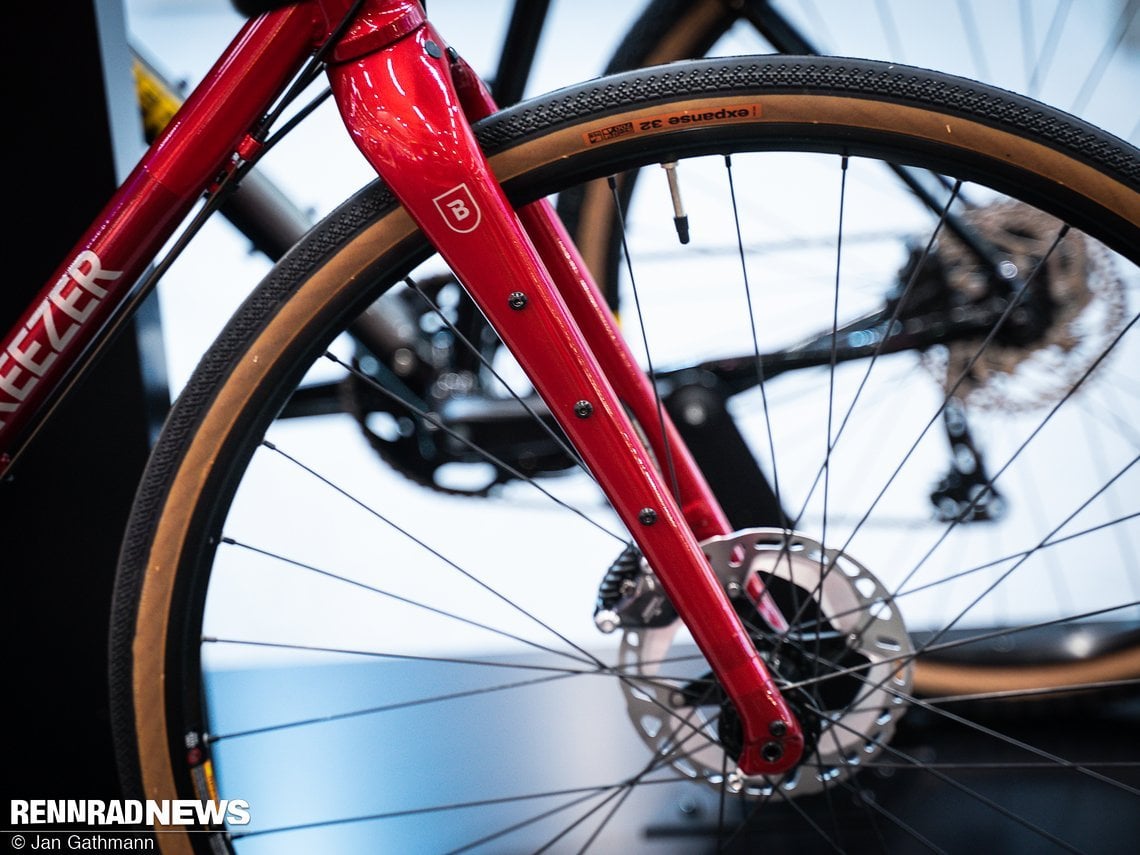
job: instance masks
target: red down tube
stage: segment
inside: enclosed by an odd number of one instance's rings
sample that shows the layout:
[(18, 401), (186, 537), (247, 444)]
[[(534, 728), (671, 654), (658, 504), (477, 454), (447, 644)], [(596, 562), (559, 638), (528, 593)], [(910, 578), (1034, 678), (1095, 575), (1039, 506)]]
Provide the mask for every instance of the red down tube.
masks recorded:
[(121, 312), (139, 277), (202, 195), (232, 161), (250, 131), (311, 52), (321, 29), (316, 26), (315, 7), (306, 4), (277, 11), (248, 23), (196, 89), (0, 344), (0, 474), (4, 473), (26, 440), (39, 426), (92, 343)]

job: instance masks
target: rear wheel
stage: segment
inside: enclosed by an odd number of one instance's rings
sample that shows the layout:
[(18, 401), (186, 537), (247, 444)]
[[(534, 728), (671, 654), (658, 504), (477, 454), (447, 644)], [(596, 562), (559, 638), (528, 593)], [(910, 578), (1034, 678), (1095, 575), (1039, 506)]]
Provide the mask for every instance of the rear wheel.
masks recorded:
[[(553, 94), (482, 123), (478, 132), (511, 196), (521, 204), (606, 175), (647, 167), (630, 206), (618, 292), (624, 328), (741, 531), (706, 548), (813, 741), (803, 765), (781, 781), (734, 776), (734, 714), (620, 526), (495, 341), (462, 339), (456, 286), (381, 185), (347, 202), (283, 260), (227, 328), (181, 396), (150, 464), (124, 548), (115, 612), (117, 732), (125, 769), (148, 799), (217, 796), (249, 800), (252, 823), (204, 834), (160, 834), (170, 852), (230, 845), (239, 852), (630, 849), (647, 828), (684, 850), (695, 835), (744, 851), (787, 820), (821, 848), (954, 848), (956, 833), (927, 804), (981, 810), (1011, 847), (1082, 846), (1049, 801), (1059, 788), (1086, 787), (1108, 825), (1135, 812), (1135, 752), (1116, 739), (1108, 756), (1072, 757), (991, 717), (1006, 698), (1095, 696), (1104, 716), (1140, 675), (1136, 505), (1140, 410), (1136, 385), (1140, 162), (1134, 149), (1047, 108), (961, 80), (905, 68), (842, 60), (748, 58), (691, 63), (624, 75)], [(986, 781), (1000, 765), (1042, 775), (1035, 806), (1005, 804)], [(763, 580), (793, 625), (781, 638), (755, 625), (749, 593)], [(692, 240), (678, 241), (664, 164), (675, 164)], [(890, 169), (900, 164), (935, 170), (922, 202)], [(931, 722), (954, 734), (934, 758), (921, 740)], [(335, 387), (353, 414), (312, 414)], [(685, 806), (681, 819), (662, 818), (666, 798)]]

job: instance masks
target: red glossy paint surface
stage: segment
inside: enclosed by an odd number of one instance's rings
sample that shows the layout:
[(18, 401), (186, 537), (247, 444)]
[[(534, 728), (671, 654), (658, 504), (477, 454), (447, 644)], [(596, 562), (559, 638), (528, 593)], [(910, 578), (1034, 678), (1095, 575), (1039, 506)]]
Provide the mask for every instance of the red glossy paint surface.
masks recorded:
[[(432, 240), (504, 340), (579, 451), (635, 539), (742, 715), (745, 748), (739, 763), (745, 774), (774, 774), (791, 767), (802, 753), (803, 735), (714, 575), (683, 515), (660, 478), (583, 333), (479, 151), (455, 91), (442, 41), (429, 25), (380, 52), (329, 69), (334, 95), (358, 146)], [(614, 349), (616, 334), (600, 320), (595, 325), (595, 342), (622, 376), (639, 375), (629, 353)], [(768, 728), (777, 719), (788, 724), (779, 760), (768, 762), (759, 755), (763, 744), (773, 741)], [(564, 285), (586, 303), (596, 298), (580, 287), (580, 276), (571, 268)], [(709, 531), (726, 527), (714, 503), (702, 509)], [(538, 238), (552, 256), (566, 253), (556, 234)], [(519, 290), (529, 297), (524, 310), (511, 309), (508, 297)], [(645, 399), (647, 381), (630, 381), (630, 392)], [(541, 208), (525, 215), (532, 225), (542, 226)], [(599, 319), (598, 306), (581, 305), (583, 314)], [(643, 509), (656, 512), (652, 525), (641, 522)], [(577, 416), (582, 401), (591, 405), (588, 417)]]

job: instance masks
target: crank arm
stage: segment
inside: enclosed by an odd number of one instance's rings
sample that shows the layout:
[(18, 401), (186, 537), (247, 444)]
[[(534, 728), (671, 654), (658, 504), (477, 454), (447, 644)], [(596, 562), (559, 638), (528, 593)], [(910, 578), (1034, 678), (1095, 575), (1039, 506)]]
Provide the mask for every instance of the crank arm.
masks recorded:
[[(327, 70), (333, 93), (353, 140), (435, 246), (500, 335), (577, 449), (654, 570), (741, 717), (744, 735), (738, 766), (744, 775), (776, 775), (791, 768), (803, 753), (804, 734), (731, 604), (593, 351), (606, 342), (588, 341), (478, 147), (457, 94), (444, 43), (429, 24), (392, 26), (390, 1), (385, 21), (369, 22), (375, 3), (368, 2)], [(546, 206), (529, 206), (525, 216), (550, 257), (561, 247), (561, 285), (580, 287), (582, 280)], [(407, 4), (409, 17), (419, 13), (419, 4)], [(381, 33), (403, 31), (385, 42)], [(701, 499), (715, 507), (710, 493)]]

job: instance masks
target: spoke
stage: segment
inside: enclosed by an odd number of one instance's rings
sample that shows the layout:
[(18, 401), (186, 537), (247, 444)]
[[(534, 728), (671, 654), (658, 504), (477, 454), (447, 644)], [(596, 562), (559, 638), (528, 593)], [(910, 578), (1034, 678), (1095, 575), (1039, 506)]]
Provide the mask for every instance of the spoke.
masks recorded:
[[(1096, 431), (1100, 425), (1087, 410), (1082, 409), (1081, 413), (1088, 439), (1089, 454), (1096, 472), (1108, 472), (1108, 462), (1105, 458), (1103, 445)], [(1128, 568), (1133, 560), (1131, 545), (1126, 538), (1123, 527), (1113, 529), (1114, 543), (1118, 553), (1121, 568)], [(1140, 574), (1130, 574), (1124, 569), (1124, 585), (1130, 585), (1133, 595), (1140, 595)], [(1122, 512), (1117, 493), (1106, 495), (1105, 503), (1108, 511), (1118, 517)]]
[(594, 843), (600, 834), (616, 814), (618, 810), (633, 791), (632, 786), (626, 786), (616, 802), (607, 815), (603, 818), (594, 832), (581, 848), (580, 852), (586, 852)]
[(618, 806), (623, 803), (630, 790), (624, 784), (621, 788), (615, 789), (606, 796), (599, 804), (594, 806), (581, 816), (573, 823), (564, 829), (536, 851), (536, 854), (548, 851), (560, 840), (600, 810), (614, 798), (618, 798)]
[(1130, 0), (1122, 9), (1113, 31), (1103, 46), (1101, 51), (1089, 72), (1069, 111), (1078, 115), (1083, 111), (1100, 83), (1109, 64), (1123, 42), (1140, 7), (1140, 0)]
[[(831, 455), (851, 417), (886, 342), (890, 331), (894, 329), (902, 310), (916, 283), (920, 272), (933, 249), (937, 238), (961, 189), (962, 181), (958, 180), (954, 184), (942, 209), (938, 220), (884, 328), (889, 332), (878, 341), (854, 395), (833, 438), (831, 432), (833, 390), (837, 343), (835, 334), (838, 324), (839, 263), (842, 249), (842, 214), (844, 193), (841, 187), (839, 235), (836, 244), (835, 304), (833, 310), (832, 354), (831, 358), (828, 417), (828, 446), (824, 461), (818, 469), (806, 496), (796, 517), (789, 525), (794, 530), (803, 518), (814, 492), (822, 477), (825, 483), (823, 526), (824, 532), (821, 542), (826, 542), (827, 507), (826, 486)], [(794, 615), (788, 620), (789, 628), (797, 623), (805, 610), (818, 596), (831, 567), (824, 567), (819, 581), (802, 604), (794, 607)], [(852, 531), (851, 538), (861, 525), (865, 525), (870, 509)], [(786, 543), (778, 559), (787, 557), (791, 566)], [(844, 157), (842, 175), (845, 188), (847, 161)], [(876, 502), (886, 490), (885, 485)], [(776, 651), (783, 642), (779, 640)]]
[(991, 75), (984, 55), (983, 46), (985, 42), (978, 28), (972, 12), (971, 5), (963, 0), (959, 0), (958, 7), (965, 35), (965, 40), (970, 49), (976, 71), (971, 75), (981, 81), (991, 81)]
[(1022, 38), (1022, 50), (1025, 67), (1025, 81), (1031, 81), (1033, 77), (1035, 45), (1035, 30), (1033, 10), (1033, 3), (1028, 0), (1019, 0), (1020, 31)]
[[(1140, 768), (1140, 761), (1120, 761), (1116, 760), (1085, 762), (1072, 761), (939, 707), (937, 703), (947, 703), (960, 699), (971, 700), (993, 697), (1028, 697), (1034, 692), (993, 693), (989, 695), (965, 696), (956, 699), (948, 698), (930, 700), (892, 690), (894, 694), (910, 704), (928, 710), (937, 716), (1040, 758), (1034, 761), (968, 762), (923, 763), (918, 768), (1001, 769), (1007, 768), (1064, 769), (1077, 772), (1130, 795), (1140, 796), (1140, 789), (1129, 784), (1096, 772), (1094, 768), (1114, 768), (1125, 769)], [(875, 760), (867, 764), (868, 768), (881, 767), (916, 768), (911, 764), (891, 764)], [(1099, 684), (1098, 689), (1123, 685), (1139, 685), (1140, 679)], [(833, 719), (832, 726), (858, 734), (858, 731)], [(817, 710), (822, 716), (827, 713)]]
[(220, 741), (268, 734), (296, 728), (323, 725), (358, 718), (405, 710), (417, 707), (531, 687), (563, 679), (572, 675), (560, 674), (501, 684), (388, 704), (314, 717), (210, 736), (209, 741), (212, 745)]
[[(615, 216), (621, 238), (621, 244), (639, 323), (643, 346), (646, 354), (648, 376), (655, 376), (644, 316), (634, 274), (632, 257), (629, 251), (624, 217), (616, 179), (610, 175), (607, 180), (614, 206)], [(658, 420), (658, 428), (665, 459), (666, 471), (674, 498), (679, 502), (681, 498), (674, 461), (665, 422), (665, 413), (657, 383), (653, 383), (654, 399)]]
[[(1074, 601), (1066, 580), (1064, 568), (1059, 560), (1055, 550), (1040, 550), (1034, 549), (1027, 553), (1026, 558), (1041, 551), (1043, 552), (1044, 574), (1049, 580), (1053, 589), (1055, 599), (1059, 606), (1071, 611)], [(1035, 519), (1046, 519), (1047, 515), (1041, 501), (1042, 492), (1036, 485), (1032, 469), (1028, 467), (1019, 467), (1017, 473), (1024, 485), (1023, 495), (1027, 507)]]
[[(1067, 769), (1129, 794), (1140, 796), (1140, 789), (1104, 775), (1084, 765), (1071, 761), (981, 724), (963, 717), (917, 697), (889, 687), (887, 691), (914, 706), (926, 709), (938, 716), (1040, 758), (1053, 768)], [(996, 810), (1012, 820), (1060, 845), (1068, 846), (1044, 829), (1038, 827), (986, 797), (942, 774), (934, 767), (919, 763), (890, 744), (883, 744), (884, 750), (919, 766), (947, 783)], [(861, 737), (860, 732), (844, 723), (841, 716), (855, 708), (853, 703), (840, 713), (818, 709), (813, 710), (833, 728), (839, 728)], [(890, 680), (885, 680), (873, 688), (877, 688)]]
[(526, 671), (548, 672), (560, 676), (603, 674), (608, 672), (595, 668), (585, 669), (484, 659), (474, 659), (433, 655), (421, 655), (297, 643), (277, 641), (254, 640), (211, 636), (204, 636), (201, 640), (203, 644), (233, 645), (296, 652), (306, 652), (398, 661), (420, 662), (434, 664), (447, 664)]
[(738, 824), (734, 832), (721, 842), (719, 851), (729, 851), (732, 844), (738, 840), (750, 823), (754, 821), (763, 809), (771, 803), (776, 795), (776, 787), (772, 787), (753, 805), (744, 820)]
[[(1040, 545), (1006, 555), (952, 574), (948, 576), (891, 595), (888, 599), (897, 601), (909, 595), (932, 589), (1008, 562), (1028, 557), (1047, 548), (1070, 542), (1078, 538), (1089, 535), (1140, 516), (1140, 512), (1135, 512), (1062, 537), (1051, 539)], [(860, 607), (836, 613), (832, 617), (839, 617), (864, 610)], [(873, 601), (870, 607), (889, 601), (881, 598)]]
[[(432, 549), (382, 516), (384, 522), (400, 531), (418, 545), (422, 546), (445, 563), (542, 627), (553, 633), (574, 650), (580, 653), (581, 657), (554, 648), (550, 648), (533, 641), (455, 614), (369, 585), (259, 548), (240, 543), (229, 537), (223, 538), (223, 543), (241, 547), (310, 572), (358, 587), (371, 593), (398, 601), (411, 606), (491, 632), (535, 649), (587, 665), (593, 665), (591, 669), (574, 671), (567, 668), (569, 674), (598, 674), (611, 675), (621, 682), (633, 686), (639, 682), (648, 683), (646, 679), (625, 674), (624, 669), (607, 666), (599, 659), (573, 643), (522, 608)], [(681, 718), (671, 709), (654, 701), (655, 705), (670, 717)], [(444, 662), (462, 662), (469, 661), (434, 657), (430, 657), (431, 661)], [(686, 656), (661, 661), (685, 661)], [(330, 648), (330, 652), (353, 652), (349, 651), (336, 651)], [(387, 658), (398, 658), (389, 654)], [(264, 646), (274, 646), (269, 642)], [(301, 645), (296, 649), (306, 649)], [(247, 642), (252, 645), (258, 642)]]
[[(941, 211), (938, 219), (916, 263), (901, 292), (890, 317), (883, 326), (887, 332), (878, 340), (850, 403), (846, 409), (832, 443), (833, 449), (843, 435), (857, 404), (861, 399), (871, 374), (883, 352), (891, 334), (899, 323), (901, 314), (916, 286), (919, 275), (934, 251), (938, 237), (942, 232), (953, 205), (960, 197), (963, 182), (959, 179), (955, 182)], [(802, 520), (808, 505), (823, 475), (824, 465), (819, 465), (799, 511), (792, 525), (793, 529)]]
[[(831, 456), (834, 447), (833, 430), (835, 386), (835, 377), (837, 362), (839, 298), (841, 280), (844, 218), (848, 169), (848, 159), (845, 155), (841, 160), (841, 171), (838, 203), (839, 207), (835, 248), (835, 266), (832, 311), (831, 341), (828, 377), (828, 389), (825, 454), (822, 465), (823, 477), (823, 506), (820, 543), (826, 543), (830, 494)], [(793, 627), (797, 625), (804, 613), (817, 599), (828, 573), (826, 553), (820, 552), (820, 579), (802, 603), (796, 603), (798, 595), (793, 599), (794, 616), (787, 622), (787, 627), (776, 645), (774, 656), (779, 655)], [(792, 570), (793, 564), (788, 549), (791, 540), (787, 538), (779, 556), (787, 556), (789, 580), (793, 592), (798, 590)], [(818, 659), (820, 655), (820, 634), (815, 633), (814, 657)]]
[[(727, 849), (728, 845), (739, 837), (750, 823), (758, 822), (760, 813), (777, 795), (798, 814), (808, 824), (813, 828), (820, 838), (834, 848), (838, 845), (802, 809), (794, 797), (789, 798), (782, 788), (784, 778), (773, 785), (767, 793), (753, 805), (748, 814), (730, 837), (722, 842), (722, 849)], [(908, 825), (880, 806), (876, 805), (871, 801), (860, 799), (860, 807), (866, 814), (871, 807), (889, 819), (898, 827), (925, 845), (929, 845), (923, 837), (914, 832)], [(848, 781), (840, 781), (839, 785), (856, 795), (860, 792)], [(882, 841), (881, 834), (876, 826), (876, 832)]]
[(470, 842), (459, 848), (450, 851), (448, 855), (455, 855), (484, 845), (549, 818), (563, 811), (568, 810), (599, 795), (599, 792), (590, 792), (574, 799), (564, 804), (542, 812), (492, 833)]
[[(828, 378), (828, 392), (826, 430), (826, 445), (823, 464), (823, 511), (820, 543), (826, 545), (830, 492), (831, 458), (833, 447), (833, 428), (835, 385), (835, 376), (837, 363), (839, 299), (842, 263), (843, 236), (848, 160), (846, 156), (841, 160), (841, 176), (839, 198), (839, 209), (835, 253), (835, 270), (832, 312), (831, 348)], [(820, 552), (820, 580), (808, 601), (813, 601), (828, 574), (826, 566), (826, 553)], [(798, 620), (807, 603), (798, 607), (795, 621), (789, 621), (789, 627)], [(820, 653), (817, 633), (816, 654)]]
[[(406, 818), (414, 816), (436, 814), (467, 809), (525, 802), (546, 798), (578, 797), (583, 796), (588, 797), (607, 792), (620, 785), (600, 785), (551, 790), (525, 794), (439, 804), (393, 811), (373, 813), (249, 831), (233, 831), (230, 836), (236, 839), (365, 822)], [(647, 784), (671, 782), (666, 780), (643, 782)]]
[[(973, 608), (1055, 536), (1090, 504), (1101, 495), (1140, 460), (1139, 454), (1061, 522), (1030, 550), (972, 600), (954, 619), (944, 625), (930, 642), (935, 641), (951, 629)], [(1042, 422), (1002, 468), (988, 483), (991, 487), (995, 479), (1000, 476), (1043, 426), (1045, 422)], [(919, 567), (946, 538), (945, 532), (939, 540), (919, 563)], [(900, 583), (899, 588), (906, 584), (918, 570), (917, 566)], [(866, 631), (866, 624), (859, 632)]]
[(610, 803), (614, 798), (618, 799), (590, 836), (583, 848), (583, 852), (610, 821), (635, 787), (646, 784), (665, 783), (690, 779), (686, 778), (652, 779), (647, 777), (672, 762), (671, 758), (682, 751), (686, 743), (695, 738), (708, 738), (703, 730), (689, 725), (689, 721), (697, 712), (695, 706), (682, 723), (691, 726), (690, 734), (672, 746), (669, 753), (654, 753), (643, 768), (627, 780), (604, 787), (598, 787), (564, 805), (518, 822), (454, 851), (460, 852), (502, 837), (514, 831), (533, 824), (554, 814), (576, 806), (598, 796), (605, 796), (599, 804), (593, 806), (536, 851), (545, 851), (582, 823)]
[[(917, 449), (921, 441), (941, 417), (960, 386), (964, 383), (977, 361), (995, 338), (998, 332), (1011, 315), (1030, 285), (1044, 267), (1054, 251), (1070, 228), (1064, 225), (1049, 249), (1021, 285), (1017, 292), (1010, 297), (1008, 305), (945, 395), (940, 405), (912, 443), (846, 539), (839, 552), (845, 551)], [(1122, 331), (1117, 338), (1085, 373), (1084, 378), (1104, 359), (1123, 335)], [(1082, 382), (1078, 381), (1061, 402), (1065, 401)], [(976, 498), (966, 511), (971, 510), (976, 503)]]
[(876, 8), (882, 31), (887, 43), (889, 58), (896, 62), (907, 62), (906, 57), (894, 18), (887, 0), (876, 0)]
[[(990, 477), (984, 486), (988, 490), (992, 490), (994, 483), (1012, 465), (1058, 411), (1073, 395), (1119, 343), (1140, 317), (1139, 313), (1124, 327), (1118, 333), (1105, 349), (1056, 403), (1037, 426), (1013, 453), (997, 473)], [(977, 503), (987, 491), (983, 490), (970, 502), (967, 508), (955, 520), (951, 521), (936, 542), (896, 586), (896, 592), (906, 585)], [(842, 553), (852, 541), (859, 529), (866, 521), (874, 508), (917, 447), (919, 441), (938, 417), (937, 412), (910, 448), (847, 539), (839, 552)], [(975, 361), (980, 355), (1010, 312), (1006, 311), (995, 327), (948, 394), (941, 407), (939, 413), (946, 405), (957, 386), (965, 377)], [(1022, 559), (981, 594), (974, 601), (943, 629), (943, 633), (954, 625), (978, 602), (991, 591), (1026, 559)], [(1048, 252), (1045, 257), (1028, 278), (1022, 288), (1027, 287), (1049, 256)], [(1064, 227), (1050, 249), (1050, 254), (1057, 245), (1068, 228)], [(1034, 548), (1039, 548), (1058, 531), (1059, 527)], [(1099, 495), (1109, 484), (1105, 484), (1094, 496)], [(1011, 303), (1011, 308), (1017, 302), (1016, 297)], [(1125, 469), (1136, 463), (1135, 458)], [(1071, 515), (1062, 525), (1066, 524), (1072, 519)], [(834, 561), (828, 569), (834, 566)]]
[(446, 315), (443, 311), (423, 290), (419, 283), (409, 277), (404, 278), (405, 283), (421, 297), (435, 315), (498, 382), (501, 386), (559, 447), (568, 457), (574, 460), (579, 470), (596, 482), (593, 475), (580, 456), (565, 440), (560, 434), (556, 431), (517, 393), (480, 350), (458, 328)]
[[(602, 665), (596, 658), (586, 656), (580, 657), (558, 650), (484, 623), (420, 602), (345, 576), (337, 574), (280, 554), (238, 541), (231, 537), (223, 537), (221, 542), (226, 545), (232, 545), (323, 577), (354, 586), (380, 596), (483, 630), (544, 652), (586, 664)], [(437, 553), (432, 551), (434, 555), (469, 578), (471, 576)], [(418, 544), (419, 540), (411, 539)]]
[[(939, 768), (930, 765), (902, 751), (893, 745), (887, 743), (882, 746), (884, 750), (941, 781), (979, 803), (988, 807), (1010, 820), (1056, 845), (1070, 852), (1080, 852), (1076, 848), (1050, 832), (983, 794), (945, 774)], [(839, 721), (832, 721), (833, 726), (837, 726), (857, 735), (863, 734)]]
[(394, 392), (388, 389), (357, 367), (348, 363), (329, 351), (325, 353), (325, 357), (366, 383), (372, 389), (404, 407), (412, 413), (466, 446), (494, 465), (500, 467), (516, 478), (527, 483), (557, 505), (571, 512), (598, 530), (626, 546), (628, 541), (589, 516), (583, 511), (568, 504), (548, 491), (533, 478), (521, 472), (441, 421), (438, 417), (404, 399)]
[(893, 690), (888, 690), (910, 704), (932, 712), (937, 716), (960, 725), (972, 731), (992, 738), (1004, 744), (1031, 754), (1037, 757), (1056, 768), (1063, 768), (1085, 776), (1131, 795), (1140, 796), (1140, 789), (1125, 783), (1106, 776), (1084, 766), (1032, 745), (1022, 740), (1000, 732), (978, 722), (970, 720), (951, 711), (929, 703), (915, 696)]
[(810, 827), (823, 842), (829, 846), (831, 850), (842, 854), (845, 850), (810, 817), (796, 799), (788, 796), (778, 784), (773, 789), (785, 805), (791, 807), (804, 823)]
[(758, 381), (767, 436), (768, 450), (772, 471), (772, 488), (775, 498), (776, 506), (781, 509), (781, 518), (783, 507), (778, 470), (765, 376), (758, 338), (758, 334), (742, 235), (731, 157), (725, 156), (724, 161), (730, 195), (743, 286), (753, 349), (753, 355)]
[[(1042, 629), (1101, 616), (1140, 606), (1140, 600), (1076, 615), (1068, 616), (1012, 628), (1006, 628), (984, 632), (961, 639), (941, 642), (923, 647), (922, 651), (924, 655), (939, 653), (984, 641), (1007, 637), (1019, 633)], [(826, 674), (818, 674), (808, 679), (781, 684), (781, 690), (790, 690), (809, 687), (816, 683), (844, 676), (856, 675), (867, 667), (864, 665), (839, 668)], [(875, 661), (881, 664), (899, 664), (904, 665), (914, 661), (917, 657), (916, 653), (911, 652), (881, 658)]]
[(1072, 0), (1060, 0), (1054, 10), (1053, 16), (1040, 52), (1035, 61), (1033, 71), (1027, 85), (1027, 95), (1036, 96), (1040, 89), (1042, 82), (1052, 67), (1052, 63), (1067, 16), (1072, 4)]
[(441, 561), (456, 572), (506, 605), (510, 608), (548, 632), (589, 661), (600, 667), (606, 667), (600, 660), (544, 621), (484, 581), (462, 567), (365, 502), (267, 440), (263, 440), (262, 445), (277, 453), (317, 479), (378, 520), (394, 530)]
[[(929, 850), (940, 853), (944, 851), (896, 814), (888, 810), (873, 797), (866, 797), (867, 790), (858, 788), (849, 780), (841, 780), (840, 785), (854, 796), (868, 810), (873, 810), (888, 820), (892, 825)], [(876, 831), (879, 835), (880, 843), (886, 852), (885, 842), (876, 825)], [(879, 764), (869, 764), (869, 768), (873, 768)]]
[[(828, 813), (833, 819), (833, 835), (837, 842), (842, 843), (843, 831), (841, 824), (836, 820), (837, 814), (834, 804), (833, 791), (836, 785), (832, 782), (823, 782), (823, 794), (828, 806)], [(823, 757), (817, 742), (813, 755), (817, 769), (822, 767)], [(835, 738), (835, 749), (839, 748), (838, 738)], [(866, 814), (866, 807), (860, 803), (861, 808)], [(819, 702), (818, 696), (815, 702)], [(794, 797), (790, 800), (795, 801)]]
[(727, 794), (728, 762), (728, 752), (724, 751), (722, 755), (721, 770), (721, 784), (718, 788), (718, 807), (717, 834), (718, 848), (723, 850), (725, 841), (725, 833), (727, 825), (726, 820)]

